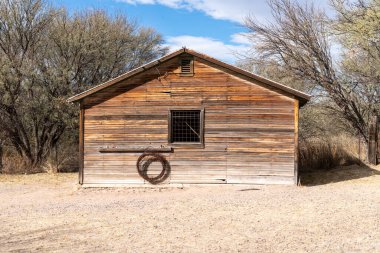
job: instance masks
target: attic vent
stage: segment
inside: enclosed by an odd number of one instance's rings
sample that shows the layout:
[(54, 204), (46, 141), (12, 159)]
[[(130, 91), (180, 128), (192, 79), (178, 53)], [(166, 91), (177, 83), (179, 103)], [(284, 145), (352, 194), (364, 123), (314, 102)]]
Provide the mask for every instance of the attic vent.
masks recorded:
[(181, 59), (180, 63), (181, 67), (181, 75), (186, 76), (193, 75), (193, 60), (190, 58), (183, 58), (185, 59)]
[(181, 62), (181, 73), (191, 73), (191, 60), (189, 59), (182, 59)]

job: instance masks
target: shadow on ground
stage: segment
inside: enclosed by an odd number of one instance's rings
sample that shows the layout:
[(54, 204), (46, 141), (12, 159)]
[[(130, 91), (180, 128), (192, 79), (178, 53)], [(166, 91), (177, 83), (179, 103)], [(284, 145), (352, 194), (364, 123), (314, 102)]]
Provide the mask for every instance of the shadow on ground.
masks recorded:
[(261, 190), (258, 188), (248, 188), (244, 189), (240, 189), (239, 191), (252, 191)]
[(301, 186), (314, 186), (340, 182), (352, 180), (365, 178), (377, 175), (380, 175), (380, 166), (375, 167), (375, 166), (371, 167), (365, 164), (359, 164), (361, 165), (353, 164), (355, 165), (344, 166), (340, 166), (331, 170), (325, 171), (324, 170), (304, 173), (300, 174), (301, 180)]

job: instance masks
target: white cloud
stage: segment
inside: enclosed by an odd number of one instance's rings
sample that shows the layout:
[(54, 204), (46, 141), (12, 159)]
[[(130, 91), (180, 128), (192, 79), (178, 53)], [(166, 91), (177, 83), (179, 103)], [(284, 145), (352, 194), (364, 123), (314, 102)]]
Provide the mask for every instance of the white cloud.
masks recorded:
[(135, 5), (138, 4), (155, 4), (155, 0), (138, 0), (140, 1), (132, 0), (120, 0), (120, 2), (124, 2)]
[[(125, 2), (131, 4), (158, 4), (177, 9), (185, 9), (203, 12), (215, 19), (229, 20), (235, 22), (242, 24), (244, 23), (244, 19), (249, 15), (254, 16), (259, 22), (264, 22), (271, 18), (271, 13), (267, 1), (263, 0), (116, 0), (114, 1)], [(312, 0), (316, 6), (324, 8), (328, 10), (330, 9), (328, 4), (329, 0)]]
[(194, 10), (200, 11), (205, 13), (215, 19), (219, 19), (228, 20), (240, 23), (243, 23), (245, 17), (251, 13), (257, 13), (256, 17), (260, 18), (260, 13), (266, 8), (266, 2), (264, 1), (260, 4), (255, 3), (251, 0), (118, 0), (116, 1), (125, 2), (131, 4), (158, 4), (170, 7), (170, 8)]
[(239, 33), (233, 34), (231, 36), (231, 41), (235, 43), (240, 44), (250, 45), (251, 43), (250, 39), (249, 38), (249, 33), (247, 33), (241, 32), (243, 33)]
[[(248, 45), (244, 43), (225, 43), (219, 40), (213, 38), (205, 37), (200, 37), (188, 35), (181, 35), (183, 36), (169, 37), (166, 40), (166, 46), (169, 47), (171, 51), (178, 50), (179, 48), (186, 47), (194, 50), (211, 56), (215, 58), (226, 62), (232, 64), (237, 60), (236, 54), (242, 54), (249, 49)], [(231, 36), (233, 42), (235, 36), (239, 37), (240, 36), (235, 34)]]

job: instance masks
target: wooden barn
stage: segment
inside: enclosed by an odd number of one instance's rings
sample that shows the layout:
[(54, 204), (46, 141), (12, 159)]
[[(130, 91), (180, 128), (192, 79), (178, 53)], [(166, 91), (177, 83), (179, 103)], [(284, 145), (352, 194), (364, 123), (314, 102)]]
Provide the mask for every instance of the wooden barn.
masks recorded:
[(224, 184), (229, 183), (260, 184), (296, 184), (298, 180), (298, 109), (309, 100), (310, 96), (294, 89), (243, 70), (189, 49), (184, 48), (179, 50), (72, 97), (67, 101), (80, 103), (80, 162), (79, 183), (84, 184), (102, 184), (189, 183)]

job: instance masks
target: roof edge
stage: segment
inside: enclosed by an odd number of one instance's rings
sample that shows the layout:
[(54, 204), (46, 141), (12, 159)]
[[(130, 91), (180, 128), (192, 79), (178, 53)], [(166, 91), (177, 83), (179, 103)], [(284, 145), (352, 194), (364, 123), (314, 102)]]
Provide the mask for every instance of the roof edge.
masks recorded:
[(307, 103), (310, 99), (311, 95), (305, 93), (292, 88), (280, 83), (261, 76), (247, 71), (240, 68), (223, 62), (219, 60), (204, 54), (199, 53), (193, 50), (185, 48), (181, 49), (176, 51), (168, 54), (158, 59), (152, 61), (116, 77), (105, 82), (95, 86), (85, 91), (75, 95), (71, 97), (66, 100), (68, 102), (76, 102), (86, 97), (115, 84), (123, 80), (138, 74), (146, 70), (156, 66), (161, 63), (171, 59), (183, 53), (187, 53), (219, 66), (227, 69), (247, 77), (251, 78), (295, 96), (300, 102), (300, 107)]
[(135, 68), (125, 73), (118, 76), (107, 81), (97, 85), (89, 89), (75, 95), (71, 97), (66, 100), (68, 102), (75, 102), (81, 99), (99, 91), (112, 85), (125, 79), (133, 76), (157, 65), (185, 52), (186, 48), (181, 49), (163, 56), (160, 58), (151, 61), (141, 66)]
[(280, 83), (264, 77), (253, 73), (232, 65), (223, 62), (219, 60), (204, 54), (199, 53), (195, 51), (189, 49), (185, 49), (188, 53), (215, 64), (235, 72), (259, 81), (263, 83), (296, 96), (299, 100), (304, 100), (300, 102), (304, 102), (302, 105), (306, 103), (310, 100), (312, 96), (308, 94), (295, 89)]

